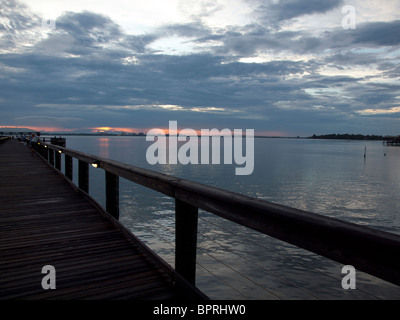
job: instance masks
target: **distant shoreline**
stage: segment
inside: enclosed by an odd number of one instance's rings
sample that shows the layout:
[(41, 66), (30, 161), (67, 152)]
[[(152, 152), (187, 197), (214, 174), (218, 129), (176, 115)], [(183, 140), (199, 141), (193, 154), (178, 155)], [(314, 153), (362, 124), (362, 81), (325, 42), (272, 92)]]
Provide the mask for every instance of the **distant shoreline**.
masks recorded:
[[(331, 134), (317, 135), (315, 134), (311, 136), (271, 136), (255, 135), (254, 138), (286, 139), (313, 139), (336, 140), (357, 140), (380, 141), (385, 141), (389, 139), (399, 139), (400, 136), (386, 135), (387, 136), (377, 135), (348, 134)], [(86, 136), (109, 137), (146, 137), (146, 134), (141, 132), (139, 133), (81, 133), (56, 132), (54, 133), (49, 132), (25, 131), (3, 131), (2, 133), (0, 129), (0, 135), (19, 135), (23, 134), (28, 135), (31, 133), (38, 133), (42, 136), (54, 137), (55, 136)], [(170, 136), (167, 133), (166, 136)], [(202, 137), (199, 134), (198, 137)]]
[[(287, 137), (281, 136), (267, 136), (255, 135), (254, 138), (262, 138), (285, 139), (314, 139), (337, 140), (363, 140), (378, 141), (382, 141), (387, 140), (388, 136), (371, 135), (351, 134), (330, 134), (326, 135), (315, 135), (306, 137), (296, 136)], [(41, 136), (86, 136), (109, 137), (107, 136), (116, 137), (146, 137), (146, 134), (142, 133), (136, 134), (137, 133), (122, 134), (104, 133), (100, 134), (96, 133), (42, 133)], [(166, 136), (170, 136), (167, 133)], [(200, 135), (197, 136), (200, 137)]]
[(315, 134), (312, 136), (308, 138), (311, 139), (325, 139), (346, 140), (366, 140), (379, 141), (383, 141), (388, 138), (388, 136), (384, 137), (385, 136), (375, 135), (371, 135), (351, 134), (335, 134), (319, 135), (315, 135)]

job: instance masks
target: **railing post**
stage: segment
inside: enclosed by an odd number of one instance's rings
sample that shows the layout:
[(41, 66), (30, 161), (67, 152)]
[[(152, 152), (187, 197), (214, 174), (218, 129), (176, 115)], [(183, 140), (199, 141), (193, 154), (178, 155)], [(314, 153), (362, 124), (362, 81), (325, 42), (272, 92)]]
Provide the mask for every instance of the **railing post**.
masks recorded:
[(70, 156), (65, 154), (65, 175), (68, 179), (72, 181), (73, 179), (73, 158)]
[(175, 232), (175, 240), (176, 244), (175, 251), (175, 270), (191, 284), (195, 285), (196, 271), (196, 259), (197, 237), (198, 215), (198, 208), (175, 198), (175, 217), (176, 221)]
[(49, 151), (48, 147), (43, 146), (43, 152), (42, 154), (46, 161), (49, 162)]
[(47, 149), (50, 149), (48, 150), (48, 154), (49, 158), (48, 161), (53, 167), (54, 165), (54, 149), (50, 148)]
[(78, 185), (80, 189), (87, 193), (89, 193), (89, 164), (81, 160), (79, 160), (79, 164), (78, 173), (79, 177), (78, 178)]
[(41, 150), (40, 155), (41, 153), (42, 157), (46, 159), (47, 162), (48, 158), (47, 153), (47, 149), (41, 142), (40, 147), (40, 152)]
[(39, 155), (43, 155), (42, 149), (42, 145), (39, 143), (37, 143), (36, 150)]
[(55, 168), (59, 170), (61, 170), (61, 153), (59, 151), (55, 151)]
[(119, 218), (119, 176), (113, 174), (105, 170), (106, 192), (106, 211), (111, 214), (114, 218), (118, 220)]

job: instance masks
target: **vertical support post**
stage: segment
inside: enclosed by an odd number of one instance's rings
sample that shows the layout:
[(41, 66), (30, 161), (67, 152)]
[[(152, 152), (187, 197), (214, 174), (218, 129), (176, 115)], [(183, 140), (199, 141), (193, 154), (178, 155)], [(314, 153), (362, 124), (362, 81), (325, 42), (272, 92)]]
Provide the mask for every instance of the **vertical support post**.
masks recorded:
[(56, 169), (61, 170), (61, 153), (60, 155), (59, 151), (55, 150), (57, 151), (53, 151), (55, 152), (55, 167)]
[(175, 198), (175, 217), (176, 221), (175, 232), (175, 240), (176, 244), (175, 251), (175, 270), (191, 284), (195, 285), (196, 267), (197, 232), (198, 224), (198, 208)]
[(48, 163), (49, 161), (49, 149), (48, 147), (44, 147), (43, 145), (43, 156)]
[(41, 143), (37, 143), (37, 147), (36, 150), (40, 156), (41, 154), (42, 156), (42, 147)]
[(49, 160), (48, 160), (51, 165), (54, 166), (54, 149), (50, 148), (48, 148), (49, 150), (48, 149)]
[(39, 155), (42, 155), (42, 145), (39, 143), (38, 143), (36, 148), (36, 152), (37, 151)]
[(48, 159), (47, 156), (47, 148), (45, 148), (45, 147), (42, 142), (40, 145), (40, 153), (44, 159), (45, 157), (46, 161)]
[(65, 155), (65, 164), (64, 162), (65, 168), (65, 175), (68, 179), (72, 181), (73, 179), (73, 158), (71, 156), (67, 155)]
[(81, 160), (79, 160), (78, 169), (78, 176), (79, 174), (78, 181), (78, 185), (80, 189), (87, 193), (89, 193), (89, 164)]
[(119, 176), (113, 174), (105, 170), (106, 192), (106, 211), (111, 214), (114, 218), (118, 220), (119, 218)]

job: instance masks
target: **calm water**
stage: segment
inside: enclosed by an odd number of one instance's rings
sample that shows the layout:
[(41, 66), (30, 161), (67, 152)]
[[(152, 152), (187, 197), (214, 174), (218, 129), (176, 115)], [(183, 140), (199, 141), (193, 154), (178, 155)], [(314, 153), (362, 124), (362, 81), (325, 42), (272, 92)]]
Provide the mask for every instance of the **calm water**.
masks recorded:
[[(253, 173), (248, 176), (236, 176), (234, 168), (238, 165), (149, 165), (146, 160), (146, 150), (152, 144), (141, 137), (119, 137), (67, 136), (67, 147), (172, 175), (266, 200), (368, 226), (400, 235), (400, 147), (383, 147), (382, 142), (325, 140), (281, 139), (255, 139), (255, 165)], [(398, 287), (357, 271), (357, 289), (344, 291), (341, 286), (341, 265), (285, 243), (257, 233), (219, 218), (206, 212), (200, 211), (198, 246), (197, 286), (213, 299), (399, 299), (400, 291)], [(120, 221), (170, 264), (174, 266), (174, 201), (168, 197), (121, 179), (120, 185)], [(100, 203), (104, 205), (104, 174), (102, 170), (91, 168), (90, 192)], [(364, 160), (365, 147), (367, 156)]]

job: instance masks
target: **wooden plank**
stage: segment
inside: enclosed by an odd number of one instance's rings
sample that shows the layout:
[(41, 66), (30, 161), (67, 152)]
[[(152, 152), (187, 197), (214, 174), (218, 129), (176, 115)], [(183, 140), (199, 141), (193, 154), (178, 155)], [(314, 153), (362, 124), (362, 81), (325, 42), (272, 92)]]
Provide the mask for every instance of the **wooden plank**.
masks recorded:
[[(58, 174), (44, 163), (38, 156), (31, 157), (28, 148), (12, 140), (0, 145), (0, 299), (152, 299), (157, 298), (174, 299), (178, 298), (201, 299), (207, 298), (195, 288), (177, 279), (177, 275), (144, 245), (113, 219), (88, 200), (87, 196), (77, 191)], [(56, 268), (56, 290), (44, 290), (41, 286), (42, 277), (41, 268), (48, 263)]]

